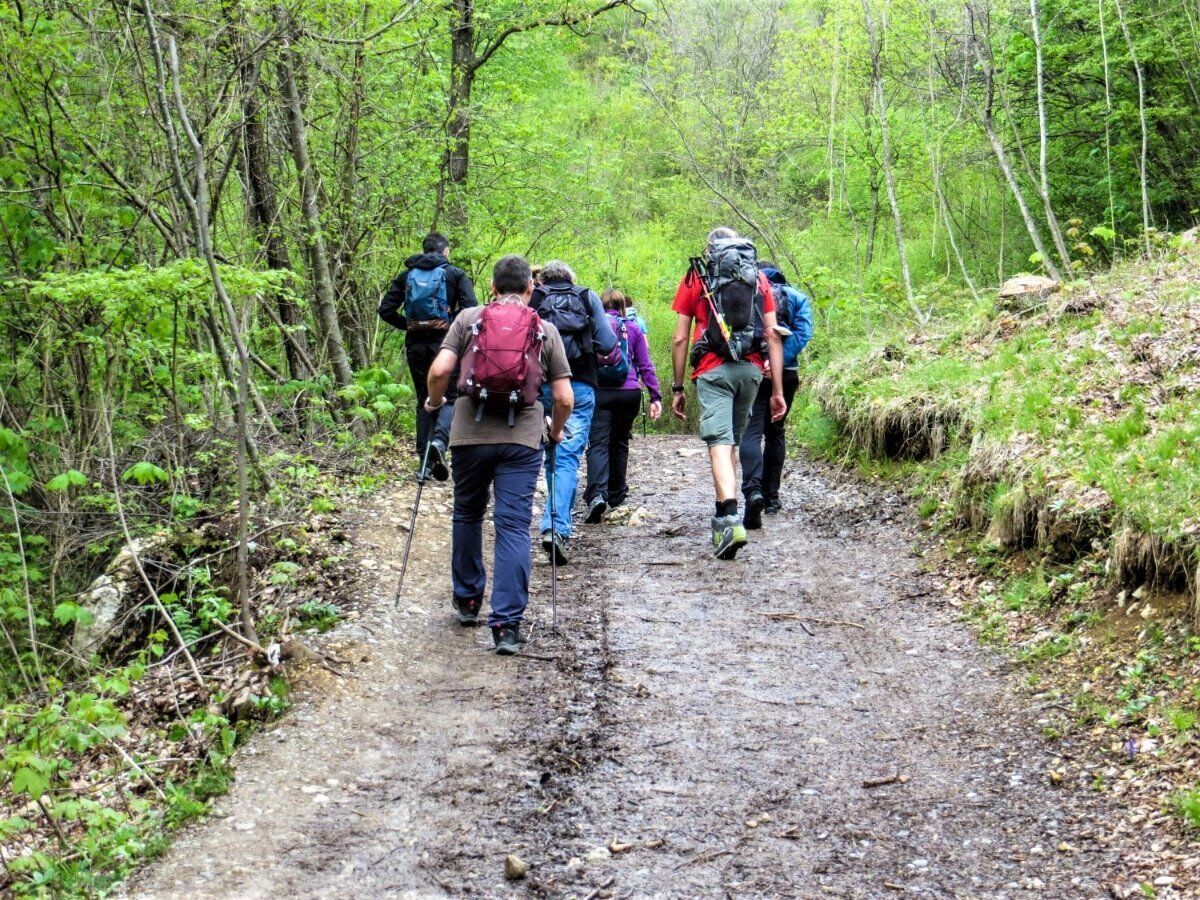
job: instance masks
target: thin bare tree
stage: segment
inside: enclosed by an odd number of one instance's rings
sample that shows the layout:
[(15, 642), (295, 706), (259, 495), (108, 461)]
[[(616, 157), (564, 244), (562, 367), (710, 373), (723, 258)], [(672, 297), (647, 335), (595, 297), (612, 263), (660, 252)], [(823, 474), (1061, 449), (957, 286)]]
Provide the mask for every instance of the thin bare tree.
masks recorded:
[(919, 321), (925, 322), (927, 316), (916, 303), (905, 244), (902, 218), (897, 194), (895, 174), (893, 169), (892, 150), (883, 69), (884, 44), (886, 29), (886, 18), (878, 25), (872, 14), (869, 0), (862, 0), (870, 47), (873, 86), (877, 116), (881, 132), (883, 173), (894, 224), (897, 250), (900, 261), (907, 302)]
[(1039, 144), (1039, 189), (1048, 228), (1064, 269), (1070, 269), (1071, 259), (1051, 201), (1048, 161), (1048, 131), (1045, 95), (1043, 47), (1040, 19), (1039, 0), (1029, 0), (1032, 31), (1035, 49), (1036, 75), (1036, 102), (1038, 114)]
[(977, 14), (969, 3), (966, 8), (969, 23), (969, 40), (974, 54), (978, 60), (983, 78), (985, 96), (980, 113), (981, 124), (1001, 171), (1017, 205), (1028, 234), (1041, 262), (1050, 276), (1060, 282), (1063, 276), (1054, 261), (1047, 252), (1038, 227), (1030, 211), (1023, 192), (1009, 161), (1007, 153), (996, 131), (994, 120), (995, 90), (995, 72), (990, 47), (985, 51), (983, 41), (977, 27)]
[(1143, 250), (1148, 254), (1151, 248), (1150, 238), (1152, 222), (1148, 185), (1148, 147), (1149, 135), (1146, 114), (1146, 93), (1144, 72), (1120, 0), (1114, 0), (1121, 28), (1135, 73), (1138, 91), (1138, 106), (1141, 142), (1138, 166), (1141, 196)]

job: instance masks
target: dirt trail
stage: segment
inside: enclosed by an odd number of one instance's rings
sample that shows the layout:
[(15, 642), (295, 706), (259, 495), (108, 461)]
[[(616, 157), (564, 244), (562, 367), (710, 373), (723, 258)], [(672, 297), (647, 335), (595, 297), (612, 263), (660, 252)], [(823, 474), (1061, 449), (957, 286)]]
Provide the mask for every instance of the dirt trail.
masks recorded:
[[(772, 520), (733, 564), (709, 560), (704, 553), (711, 498), (695, 441), (649, 437), (634, 447), (631, 502), (652, 514), (642, 525), (583, 527), (561, 580), (560, 639), (548, 635), (548, 568), (536, 566), (532, 656), (502, 659), (485, 652), (487, 634), (452, 626), (448, 608), (448, 488), (433, 489), (401, 614), (391, 616), (390, 595), (410, 493), (385, 496), (363, 513), (357, 544), (368, 570), (361, 618), (338, 635), (370, 648), (370, 659), (307, 700), (280, 727), (254, 738), (241, 758), (236, 786), (220, 805), (226, 815), (183, 834), (168, 855), (127, 888), (136, 897), (620, 896), (1093, 897), (1105, 894), (1120, 865), (1116, 851), (1105, 846), (1107, 812), (1100, 797), (1048, 784), (1052, 753), (1039, 735), (1036, 713), (1007, 687), (1002, 661), (977, 647), (911, 549), (917, 532), (903, 500), (848, 483), (804, 462), (791, 467), (785, 486), (786, 513)], [(514, 851), (532, 865), (525, 882), (505, 883), (502, 860)]]

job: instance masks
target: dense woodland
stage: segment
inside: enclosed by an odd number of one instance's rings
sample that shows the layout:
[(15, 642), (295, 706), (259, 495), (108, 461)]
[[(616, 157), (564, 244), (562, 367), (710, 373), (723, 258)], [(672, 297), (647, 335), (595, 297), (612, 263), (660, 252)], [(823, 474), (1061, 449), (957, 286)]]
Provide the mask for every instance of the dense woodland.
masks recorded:
[[(1165, 235), (1194, 225), (1200, 170), (1200, 6), (1147, 0), (966, 0), (487, 0), (257, 3), (246, 0), (8, 0), (0, 5), (0, 617), (4, 740), (0, 786), (19, 814), (0, 822), (9, 837), (49, 820), (62, 832), (103, 818), (61, 762), (60, 746), (97, 754), (125, 732), (117, 700), (164, 655), (203, 685), (200, 658), (222, 627), (253, 643), (270, 637), (253, 588), (265, 567), (283, 584), (299, 565), (256, 557), (255, 535), (269, 521), (332, 511), (338, 472), (379, 472), (371, 453), (408, 445), (413, 410), (399, 336), (375, 317), (380, 293), (431, 227), (450, 235), (453, 259), (484, 283), (492, 261), (507, 251), (569, 260), (589, 285), (623, 287), (646, 317), (660, 366), (666, 363), (674, 285), (709, 227), (727, 223), (748, 234), (815, 298), (819, 330), (807, 364), (814, 374), (848, 342), (955, 317), (1016, 272), (1041, 272), (1065, 284), (1160, 250)], [(93, 668), (72, 643), (81, 592), (134, 537), (176, 544), (180, 560), (224, 546), (226, 566), (137, 567), (131, 578), (143, 604), (134, 637)], [(36, 854), (5, 862), (15, 883), (117, 871), (146, 848), (100, 843), (60, 865), (52, 839)]]

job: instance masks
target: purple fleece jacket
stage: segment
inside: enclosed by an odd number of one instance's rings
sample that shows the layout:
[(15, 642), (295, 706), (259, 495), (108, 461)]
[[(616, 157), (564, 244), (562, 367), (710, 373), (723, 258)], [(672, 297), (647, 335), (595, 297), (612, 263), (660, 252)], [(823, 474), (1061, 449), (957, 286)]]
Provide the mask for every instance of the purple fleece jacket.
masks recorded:
[(661, 389), (649, 351), (647, 339), (639, 327), (631, 320), (622, 320), (616, 311), (610, 310), (608, 314), (610, 318), (613, 331), (620, 339), (620, 324), (624, 324), (627, 330), (629, 351), (631, 359), (631, 366), (623, 390), (640, 390), (639, 380), (648, 389), (651, 401), (662, 401)]

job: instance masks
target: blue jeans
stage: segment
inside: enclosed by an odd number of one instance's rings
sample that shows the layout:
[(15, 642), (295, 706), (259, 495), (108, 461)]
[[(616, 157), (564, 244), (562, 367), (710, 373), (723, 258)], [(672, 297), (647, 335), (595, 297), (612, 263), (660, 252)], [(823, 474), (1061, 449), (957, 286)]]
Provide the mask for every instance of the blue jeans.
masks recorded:
[[(587, 443), (595, 407), (595, 388), (585, 383), (572, 379), (571, 384), (574, 397), (574, 408), (565, 426), (563, 442), (557, 447), (554, 475), (553, 507), (555, 532), (564, 537), (570, 537), (572, 533), (572, 510), (574, 505), (579, 473), (580, 462)], [(541, 391), (541, 399), (548, 415), (552, 408), (550, 385), (544, 385)], [(541, 532), (551, 531), (550, 504), (548, 500), (541, 522)], [(547, 468), (547, 489), (551, 488), (550, 473)]]
[(541, 450), (515, 444), (455, 446), (452, 458), (454, 481), (454, 505), (452, 519), (452, 579), (454, 595), (459, 600), (481, 599), (486, 589), (487, 576), (483, 561), (483, 522), (490, 492), (494, 489), (493, 521), (495, 534), (491, 607), (488, 623), (493, 626), (521, 621), (528, 602), (530, 573), (532, 564), (530, 530), (535, 486), (541, 463)]

